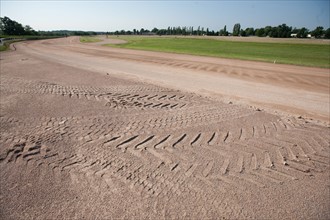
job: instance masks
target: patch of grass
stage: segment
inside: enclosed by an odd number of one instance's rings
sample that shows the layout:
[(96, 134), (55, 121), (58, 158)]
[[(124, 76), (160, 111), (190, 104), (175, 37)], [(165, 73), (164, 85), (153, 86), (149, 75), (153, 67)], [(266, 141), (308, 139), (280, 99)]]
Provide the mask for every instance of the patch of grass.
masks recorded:
[(20, 40), (14, 40), (16, 39), (8, 41), (7, 41), (2, 44), (4, 45), (0, 45), (0, 52), (2, 52), (8, 50), (10, 46), (10, 44), (16, 42)]
[(81, 37), (80, 38), (80, 42), (85, 43), (86, 43), (101, 42), (102, 40), (98, 38), (93, 36), (94, 37), (88, 36), (83, 36)]
[(330, 44), (310, 44), (280, 43), (250, 42), (226, 41), (211, 39), (181, 38), (169, 37), (137, 37), (119, 37), (129, 42), (125, 44), (114, 45), (108, 44), (107, 46), (155, 51), (168, 52), (217, 57), (260, 61), (281, 63), (317, 67), (330, 68)]
[(0, 52), (5, 51), (8, 49), (8, 46), (4, 45), (0, 45)]

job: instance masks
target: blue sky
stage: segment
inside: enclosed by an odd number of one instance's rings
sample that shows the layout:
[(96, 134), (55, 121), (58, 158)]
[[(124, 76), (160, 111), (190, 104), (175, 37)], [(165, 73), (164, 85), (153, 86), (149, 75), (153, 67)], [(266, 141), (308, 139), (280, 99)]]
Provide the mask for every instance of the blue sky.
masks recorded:
[(242, 1), (152, 1), (80, 1), (76, 0), (72, 1), (59, 0), (55, 1), (43, 0), (35, 1), (23, 0), (19, 1), (11, 0), (0, 0), (1, 8), (0, 13), (1, 17), (7, 16), (25, 25), (29, 25), (36, 30), (83, 30), (100, 31), (131, 30), (134, 28), (141, 29), (139, 28), (152, 29), (153, 27), (162, 28), (166, 28), (169, 26), (189, 26), (209, 28), (216, 31), (227, 25), (227, 30), (231, 31), (234, 23), (240, 23), (242, 28), (253, 27), (257, 28), (269, 25), (275, 26), (285, 23), (289, 26), (296, 27), (305, 27), (312, 30), (317, 26), (329, 27), (329, 22), (330, 0), (325, 0), (321, 1), (315, 0), (300, 0), (287, 1), (283, 0), (265, 1), (250, 1), (246, 0)]

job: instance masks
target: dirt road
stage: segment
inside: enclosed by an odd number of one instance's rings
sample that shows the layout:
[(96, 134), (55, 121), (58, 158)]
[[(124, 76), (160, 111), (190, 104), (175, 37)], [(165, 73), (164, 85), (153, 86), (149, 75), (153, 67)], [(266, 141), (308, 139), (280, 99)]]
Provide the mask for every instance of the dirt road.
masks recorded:
[(4, 219), (60, 219), (64, 218), (89, 219), (129, 218), (170, 219), (174, 218), (277, 219), (330, 219), (329, 164), (329, 69), (323, 69), (162, 53), (117, 49), (94, 44), (83, 44), (75, 37), (15, 44), (16, 51), (1, 53), (0, 174), (0, 217)]

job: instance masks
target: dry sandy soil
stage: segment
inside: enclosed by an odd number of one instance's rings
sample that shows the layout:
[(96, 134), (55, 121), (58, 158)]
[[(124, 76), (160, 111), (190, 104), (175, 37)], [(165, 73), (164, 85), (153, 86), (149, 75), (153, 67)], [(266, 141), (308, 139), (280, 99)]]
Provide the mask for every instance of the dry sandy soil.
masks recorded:
[(1, 53), (0, 174), (0, 219), (108, 219), (112, 218), (141, 219), (204, 219), (208, 218), (231, 219), (330, 219), (329, 144), (329, 69), (322, 69), (223, 59), (109, 48), (96, 44), (82, 44), (77, 37), (61, 39), (15, 43), (15, 51)]

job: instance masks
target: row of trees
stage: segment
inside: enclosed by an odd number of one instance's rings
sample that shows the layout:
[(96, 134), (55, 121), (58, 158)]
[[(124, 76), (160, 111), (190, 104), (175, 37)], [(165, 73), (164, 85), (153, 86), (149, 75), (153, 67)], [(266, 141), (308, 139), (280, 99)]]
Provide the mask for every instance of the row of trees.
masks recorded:
[(330, 28), (326, 29), (320, 26), (311, 31), (304, 27), (302, 28), (294, 28), (290, 27), (285, 24), (273, 27), (268, 25), (267, 27), (254, 29), (253, 27), (242, 29), (240, 24), (238, 23), (234, 25), (232, 32), (227, 31), (227, 26), (218, 31), (211, 30), (208, 28), (198, 26), (195, 30), (193, 26), (185, 27), (169, 27), (166, 29), (162, 29), (154, 28), (150, 30), (142, 28), (139, 30), (135, 29), (126, 31), (124, 30), (112, 32), (96, 32), (74, 31), (65, 30), (55, 31), (35, 31), (28, 25), (25, 26), (7, 17), (0, 18), (0, 35), (16, 35), (20, 36), (24, 35), (43, 36), (57, 36), (80, 35), (112, 34), (117, 35), (192, 35), (201, 36), (205, 35), (210, 36), (243, 36), (241, 37), (252, 36), (264, 37), (285, 38), (293, 37), (304, 38), (311, 36), (317, 38), (325, 38), (330, 39)]
[(209, 30), (209, 28), (199, 27), (195, 30), (193, 26), (187, 27), (169, 27), (166, 29), (162, 29), (154, 28), (150, 30), (142, 28), (139, 30), (135, 29), (126, 31), (124, 30), (112, 32), (107, 32), (107, 34), (122, 35), (194, 35), (199, 36), (203, 35), (212, 36), (240, 36), (244, 37), (249, 36), (268, 37), (279, 38), (288, 38), (293, 37), (302, 38), (306, 38), (310, 35), (311, 37), (320, 38), (325, 38), (330, 39), (330, 27), (326, 30), (320, 26), (315, 29), (311, 31), (304, 27), (302, 28), (294, 28), (290, 27), (285, 24), (273, 27), (271, 26), (267, 26), (263, 28), (259, 28), (255, 29), (253, 27), (249, 27), (245, 29), (242, 29), (240, 24), (238, 23), (234, 25), (232, 32), (227, 31), (227, 26), (223, 26), (225, 27), (219, 31)]
[(213, 30), (209, 30), (209, 28), (200, 27), (200, 26), (195, 29), (191, 26), (187, 27), (186, 26), (182, 27), (178, 26), (179, 27), (169, 27), (166, 29), (162, 29), (154, 28), (151, 30), (146, 29), (142, 28), (140, 30), (134, 29), (132, 31), (128, 30), (129, 31), (123, 30), (111, 32), (107, 32), (108, 34), (123, 35), (199, 35), (199, 36), (203, 35), (214, 36), (218, 36), (220, 32), (216, 32)]
[(324, 28), (320, 26), (316, 27), (315, 29), (311, 31), (304, 27), (302, 28), (294, 28), (290, 27), (285, 24), (280, 25), (275, 27), (267, 26), (263, 28), (254, 29), (252, 27), (244, 29), (240, 29), (240, 25), (239, 24), (235, 24), (233, 31), (233, 35), (236, 36), (252, 36), (265, 37), (267, 36), (275, 38), (287, 38), (291, 37), (304, 38), (308, 37), (309, 35), (316, 38), (325, 38), (330, 39), (330, 27), (326, 30), (324, 30)]
[(105, 34), (105, 32), (77, 31), (62, 30), (54, 31), (36, 31), (28, 25), (24, 26), (21, 24), (7, 17), (0, 17), (0, 35), (21, 36), (27, 35), (34, 36), (62, 36), (77, 35), (81, 36), (86, 35), (90, 35)]
[(203, 35), (212, 36), (239, 36), (243, 37), (252, 36), (264, 37), (285, 38), (293, 37), (302, 38), (306, 38), (310, 36), (317, 38), (325, 38), (330, 39), (330, 27), (326, 30), (322, 27), (317, 27), (311, 31), (304, 27), (302, 28), (294, 28), (290, 27), (285, 24), (280, 25), (275, 27), (267, 26), (263, 28), (259, 28), (255, 29), (251, 27), (244, 29), (242, 29), (240, 24), (238, 23), (234, 25), (232, 32), (227, 31), (227, 27), (225, 24), (224, 28), (216, 32), (207, 28), (202, 27), (198, 26), (196, 30), (194, 27), (169, 27), (166, 29), (162, 29), (154, 28), (150, 30), (142, 28), (139, 30), (135, 29), (126, 31), (124, 30), (111, 32), (107, 32), (107, 34), (120, 35), (194, 35), (199, 36)]
[(0, 34), (13, 35), (36, 35), (37, 33), (36, 31), (32, 29), (29, 25), (24, 26), (21, 24), (7, 17), (1, 18), (0, 16), (0, 30), (2, 33)]
[(224, 28), (220, 30), (219, 35), (222, 36), (227, 36), (229, 35), (246, 37), (247, 36), (269, 37), (278, 38), (288, 38), (293, 37), (302, 38), (306, 38), (310, 35), (311, 37), (320, 38), (325, 38), (330, 39), (330, 29), (329, 27), (326, 31), (323, 27), (319, 26), (315, 28), (315, 29), (311, 31), (304, 27), (300, 28), (294, 28), (290, 27), (285, 24), (273, 27), (271, 26), (267, 26), (263, 28), (259, 28), (255, 29), (253, 27), (249, 27), (245, 29), (241, 29), (241, 25), (238, 23), (234, 25), (232, 34), (230, 33), (226, 30), (226, 26), (224, 26)]

